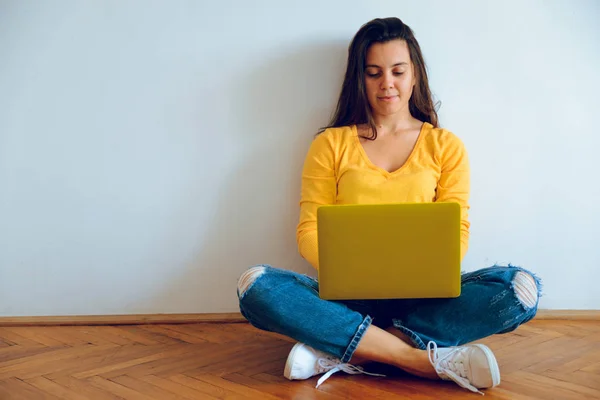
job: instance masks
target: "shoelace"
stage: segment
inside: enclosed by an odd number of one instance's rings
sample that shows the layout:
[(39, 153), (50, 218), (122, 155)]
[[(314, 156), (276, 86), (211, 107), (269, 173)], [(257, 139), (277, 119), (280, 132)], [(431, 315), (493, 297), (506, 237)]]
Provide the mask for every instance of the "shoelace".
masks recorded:
[(453, 358), (463, 350), (459, 348), (450, 351), (442, 357), (439, 358), (437, 344), (434, 342), (430, 341), (427, 346), (428, 353), (430, 362), (438, 374), (443, 374), (445, 375), (460, 386), (471, 391), (484, 395), (484, 393), (480, 391), (470, 383), (466, 376), (466, 369), (463, 363), (459, 361), (454, 361)]
[(385, 377), (385, 375), (372, 373), (365, 371), (362, 367), (353, 365), (346, 363), (341, 363), (335, 360), (326, 358), (319, 358), (318, 361), (318, 366), (324, 370), (331, 368), (328, 372), (323, 375), (318, 381), (316, 387), (317, 388), (326, 380), (332, 375), (340, 370), (349, 374), (365, 374), (373, 376), (378, 376)]

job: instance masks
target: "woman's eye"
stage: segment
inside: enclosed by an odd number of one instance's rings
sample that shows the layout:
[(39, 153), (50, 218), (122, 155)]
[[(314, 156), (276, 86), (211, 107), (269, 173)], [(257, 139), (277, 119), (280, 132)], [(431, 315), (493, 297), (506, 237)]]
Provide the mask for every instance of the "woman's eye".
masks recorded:
[[(376, 72), (377, 73), (371, 72), (366, 72), (366, 74), (368, 77), (375, 78), (380, 76), (381, 74), (382, 73)], [(393, 75), (396, 76), (400, 76), (404, 74), (404, 72), (393, 72)]]

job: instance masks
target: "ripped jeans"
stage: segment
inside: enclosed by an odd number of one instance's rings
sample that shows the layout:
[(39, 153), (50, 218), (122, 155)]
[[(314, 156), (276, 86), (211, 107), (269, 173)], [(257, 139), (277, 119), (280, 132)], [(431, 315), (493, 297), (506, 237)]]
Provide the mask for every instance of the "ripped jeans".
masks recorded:
[(337, 357), (344, 363), (350, 360), (362, 337), (371, 324), (384, 329), (393, 326), (409, 337), (416, 348), (425, 349), (428, 342), (433, 340), (439, 347), (459, 346), (495, 334), (510, 332), (534, 317), (537, 311), (541, 289), (541, 283), (538, 277), (523, 268), (511, 266), (494, 266), (463, 274), (461, 294), (458, 298), (436, 299), (411, 299), (330, 301), (321, 299), (318, 294), (318, 281), (308, 276), (264, 265), (251, 268), (241, 276), (238, 288), (239, 305), (242, 315), (254, 326), (260, 329), (279, 333)]

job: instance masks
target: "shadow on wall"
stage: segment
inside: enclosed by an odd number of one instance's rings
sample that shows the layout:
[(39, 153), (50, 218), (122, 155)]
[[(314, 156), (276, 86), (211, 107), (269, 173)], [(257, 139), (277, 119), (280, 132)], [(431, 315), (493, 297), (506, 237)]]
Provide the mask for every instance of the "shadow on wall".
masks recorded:
[[(166, 284), (167, 288), (161, 295), (151, 298), (144, 308), (176, 313), (215, 312), (238, 312), (236, 291), (238, 278), (244, 270), (253, 265), (262, 263), (303, 273), (315, 275), (313, 268), (299, 256), (296, 243), (296, 226), (298, 222), (301, 172), (306, 153), (316, 131), (328, 123), (335, 106), (343, 78), (346, 59), (347, 42), (311, 44), (301, 48), (288, 47), (271, 53), (276, 57), (265, 57), (264, 62), (239, 81), (232, 82), (238, 100), (233, 103), (229, 114), (234, 122), (231, 129), (231, 142), (237, 145), (239, 157), (229, 175), (223, 176), (220, 194), (206, 194), (219, 199), (210, 224), (202, 229), (207, 235), (198, 256), (182, 269), (181, 277)], [(177, 309), (163, 310), (163, 304), (169, 304)], [(197, 206), (187, 203), (184, 213)], [(218, 152), (227, 152), (227, 149), (214, 149)], [(207, 171), (218, 175), (220, 171)]]

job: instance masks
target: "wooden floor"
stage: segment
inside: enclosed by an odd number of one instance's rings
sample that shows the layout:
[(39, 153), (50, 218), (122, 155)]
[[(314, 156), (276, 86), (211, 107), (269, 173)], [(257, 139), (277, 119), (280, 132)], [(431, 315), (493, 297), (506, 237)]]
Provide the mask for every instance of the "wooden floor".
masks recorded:
[[(136, 326), (0, 327), (0, 399), (277, 399), (281, 398), (306, 399), (447, 399), (480, 398), (450, 382), (426, 381), (375, 365), (374, 369), (388, 374), (386, 378), (336, 373), (318, 389), (313, 389), (317, 379), (289, 382), (282, 375), (286, 357), (294, 343), (280, 336), (259, 331), (244, 323), (229, 324), (151, 325)], [(600, 399), (600, 322), (535, 320), (512, 333), (491, 337), (482, 341), (490, 346), (498, 358), (502, 375), (501, 385), (486, 392), (486, 399)]]

